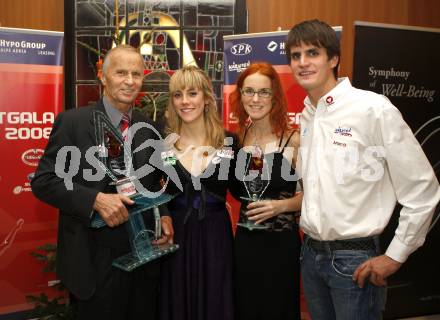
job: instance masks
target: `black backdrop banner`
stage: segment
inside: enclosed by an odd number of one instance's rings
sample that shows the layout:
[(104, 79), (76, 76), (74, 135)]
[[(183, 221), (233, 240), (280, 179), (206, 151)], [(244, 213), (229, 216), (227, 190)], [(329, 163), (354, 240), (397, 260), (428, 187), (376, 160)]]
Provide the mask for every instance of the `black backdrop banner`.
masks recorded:
[[(416, 136), (439, 178), (440, 162), (440, 29), (432, 29), (362, 22), (355, 22), (355, 39), (353, 85), (359, 88), (373, 91), (387, 96), (400, 111)], [(384, 317), (388, 319), (440, 313), (440, 261), (438, 257), (440, 238), (439, 208), (437, 207), (425, 244), (410, 256), (399, 271), (388, 280), (388, 298)], [(398, 205), (389, 224), (382, 237), (382, 248), (386, 249), (394, 234), (398, 221), (398, 213), (401, 207)]]

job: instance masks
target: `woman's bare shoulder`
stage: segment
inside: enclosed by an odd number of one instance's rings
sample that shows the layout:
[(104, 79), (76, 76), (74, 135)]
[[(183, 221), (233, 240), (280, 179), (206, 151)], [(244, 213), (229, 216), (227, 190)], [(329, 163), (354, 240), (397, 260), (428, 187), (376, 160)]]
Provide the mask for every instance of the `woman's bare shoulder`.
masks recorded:
[(285, 133), (285, 137), (284, 138), (286, 142), (288, 140), (287, 146), (292, 147), (299, 147), (300, 143), (300, 133), (299, 128), (289, 128), (289, 130)]

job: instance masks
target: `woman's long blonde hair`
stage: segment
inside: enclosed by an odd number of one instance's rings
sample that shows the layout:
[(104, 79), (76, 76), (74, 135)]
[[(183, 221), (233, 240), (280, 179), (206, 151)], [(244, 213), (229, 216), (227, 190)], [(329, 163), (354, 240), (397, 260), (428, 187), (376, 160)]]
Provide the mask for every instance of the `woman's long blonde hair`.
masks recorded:
[(167, 121), (166, 132), (167, 134), (174, 133), (180, 134), (182, 122), (175, 109), (173, 103), (173, 94), (177, 91), (181, 91), (185, 89), (195, 89), (200, 90), (203, 92), (205, 103), (204, 118), (207, 142), (211, 146), (218, 148), (223, 146), (225, 136), (223, 126), (217, 111), (217, 107), (212, 84), (210, 79), (202, 70), (195, 66), (187, 65), (176, 72), (172, 76), (169, 83), (169, 100), (167, 108)]

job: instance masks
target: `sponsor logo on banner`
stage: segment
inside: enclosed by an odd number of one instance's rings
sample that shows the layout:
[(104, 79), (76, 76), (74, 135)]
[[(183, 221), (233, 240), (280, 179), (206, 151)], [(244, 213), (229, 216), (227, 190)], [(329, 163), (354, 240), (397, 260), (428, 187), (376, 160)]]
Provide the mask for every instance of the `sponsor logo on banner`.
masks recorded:
[(301, 112), (287, 112), (288, 117), (288, 121), (289, 125), (299, 125), (300, 123)]
[(21, 158), (23, 162), (24, 163), (29, 166), (38, 166), (39, 161), (43, 155), (44, 151), (43, 149), (29, 149), (22, 153), (22, 155)]
[(62, 61), (60, 53), (62, 46), (62, 42), (59, 41), (60, 35), (54, 33), (49, 35), (43, 34), (31, 33), (27, 34), (20, 32), (8, 30), (0, 30), (0, 61), (3, 63), (21, 63), (47, 65), (62, 65)]
[(15, 188), (14, 186), (13, 192), (16, 196), (17, 195), (21, 193), (22, 189), (22, 187), (20, 186), (16, 186)]
[[(31, 139), (35, 140), (44, 139), (48, 139), (50, 134), (55, 117), (55, 112), (32, 112), (24, 111), (26, 112), (11, 111), (13, 112), (2, 111), (0, 114), (0, 125), (5, 125), (4, 132), (4, 136), (6, 140), (27, 140)], [(34, 125), (49, 125), (46, 127), (40, 127)], [(30, 125), (27, 128), (26, 125)]]
[(238, 119), (234, 112), (230, 112), (228, 118), (228, 122), (231, 124), (238, 124)]
[(271, 40), (266, 47), (269, 51), (273, 53), (277, 51), (278, 50), (280, 55), (285, 55), (285, 43), (284, 41), (278, 42)]
[(14, 195), (18, 195), (22, 193), (28, 192), (32, 192), (31, 183), (31, 181), (35, 174), (36, 173), (32, 172), (28, 174), (23, 182), (20, 182), (16, 181), (21, 184), (15, 186), (12, 191)]
[(246, 69), (250, 64), (251, 63), (249, 59), (248, 61), (242, 63), (238, 63), (238, 64), (234, 62), (230, 65), (228, 65), (228, 68), (229, 72), (235, 72), (240, 73)]
[(19, 41), (7, 41), (3, 39), (0, 39), (0, 47), (5, 48), (13, 48), (32, 49), (44, 49), (46, 46), (46, 44), (42, 42), (38, 43), (39, 42)]
[(278, 44), (274, 41), (272, 41), (267, 45), (267, 49), (272, 52), (273, 52), (278, 48)]
[(35, 175), (35, 172), (32, 172), (27, 175), (27, 179), (30, 183), (31, 182)]
[(55, 112), (42, 112), (44, 113), (36, 112), (18, 112), (14, 111), (12, 112), (0, 112), (0, 124), (6, 123), (9, 124), (53, 124), (55, 117)]
[(30, 180), (23, 182), (23, 184), (22, 185), (18, 185), (13, 188), (13, 194), (18, 195), (25, 192), (32, 192), (32, 190)]
[(233, 45), (230, 50), (233, 55), (236, 55), (241, 56), (246, 55), (252, 52), (252, 47), (250, 44), (244, 43), (239, 43), (234, 45)]

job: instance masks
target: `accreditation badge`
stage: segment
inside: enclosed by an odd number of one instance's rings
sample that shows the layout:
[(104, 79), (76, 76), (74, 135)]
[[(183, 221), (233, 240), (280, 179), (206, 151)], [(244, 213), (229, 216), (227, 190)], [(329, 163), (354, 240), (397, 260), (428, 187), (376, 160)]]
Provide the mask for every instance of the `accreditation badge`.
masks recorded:
[(233, 159), (234, 157), (234, 151), (231, 149), (223, 148), (217, 151), (217, 156), (221, 158)]
[(171, 150), (167, 151), (165, 151), (161, 153), (161, 157), (164, 166), (172, 166), (176, 164), (177, 159), (173, 151)]

